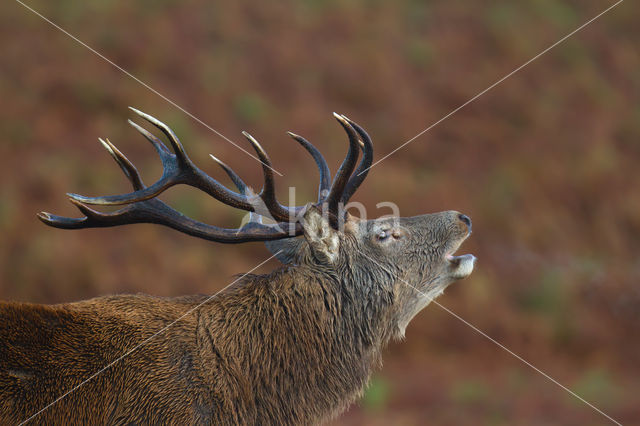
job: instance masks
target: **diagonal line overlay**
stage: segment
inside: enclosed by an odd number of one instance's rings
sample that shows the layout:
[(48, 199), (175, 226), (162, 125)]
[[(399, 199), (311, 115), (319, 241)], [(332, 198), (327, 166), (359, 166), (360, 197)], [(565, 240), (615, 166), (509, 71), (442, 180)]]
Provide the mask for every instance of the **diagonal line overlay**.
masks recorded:
[[(374, 163), (359, 174), (364, 173), (430, 130), (530, 64), (599, 18), (624, 1), (618, 1), (556, 42), (551, 45), (452, 111)], [(175, 107), (199, 123), (243, 152), (282, 176), (278, 171), (263, 163), (260, 159), (241, 147), (172, 100), (159, 92), (88, 45), (20, 0), (15, 1), (114, 67)], [(230, 283), (222, 289), (209, 297), (204, 301), (189, 310), (181, 316), (146, 339), (120, 357), (110, 363), (24, 421), (20, 425), (28, 423), (40, 414), (60, 401), (138, 349), (188, 315), (208, 302), (214, 297), (279, 254), (279, 251)], [(431, 300), (436, 305), (502, 349), (546, 378), (617, 425), (622, 425), (620, 423), (555, 379), (503, 345), (478, 328), (435, 300)], [(396, 277), (421, 295), (427, 295), (400, 277)], [(361, 253), (382, 268), (387, 269), (365, 254)]]
[(359, 173), (358, 177), (384, 160), (406, 146), (425, 133), (483, 95), (525, 67), (549, 51), (605, 14), (624, 1), (620, 0), (615, 3), (588, 21), (545, 49), (535, 56), (521, 65), (517, 68), (500, 79), (461, 105), (447, 114), (443, 117), (425, 129), (390, 152), (380, 159), (375, 162), (368, 168)]
[(18, 425), (21, 426), (26, 424), (46, 410), (54, 405), (93, 379), (119, 362), (171, 327), (188, 315), (195, 311), (205, 304), (212, 300), (216, 296), (275, 257), (282, 252), (279, 249), (277, 252), (251, 269), (251, 270), (241, 275), (226, 286), (206, 299), (202, 302), (187, 311), (182, 315), (128, 351), (118, 358), (111, 362), (101, 369), (93, 374), (83, 381), (31, 416)]
[(115, 63), (96, 50), (79, 39), (34, 9), (24, 3), (20, 0), (15, 1), (42, 19), (84, 47), (147, 89), (163, 99), (211, 131), (237, 148), (280, 176), (284, 175), (272, 167), (264, 163), (257, 157), (234, 142), (212, 127), (197, 117), (175, 102)]
[[(567, 387), (563, 385), (552, 377), (523, 358), (484, 332), (449, 309), (431, 298), (430, 302), (434, 303), (439, 307), (481, 335), (486, 338), (499, 347), (549, 380), (557, 385), (567, 392), (599, 413), (611, 421), (619, 426), (623, 426), (620, 423)], [(360, 251), (361, 254), (393, 276), (420, 294), (428, 297), (427, 295), (405, 280), (403, 278), (399, 277), (377, 261), (364, 253), (365, 252)]]

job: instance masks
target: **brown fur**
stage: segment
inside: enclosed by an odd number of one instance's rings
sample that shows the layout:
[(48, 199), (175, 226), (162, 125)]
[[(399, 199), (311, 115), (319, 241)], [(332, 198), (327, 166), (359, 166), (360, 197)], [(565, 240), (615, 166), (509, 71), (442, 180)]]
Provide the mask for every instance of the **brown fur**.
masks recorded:
[[(131, 423), (258, 423), (258, 419), (271, 424), (300, 423), (311, 417), (323, 417), (342, 407), (334, 407), (336, 396), (348, 395), (340, 405), (345, 406), (357, 396), (379, 354), (377, 348), (348, 347), (352, 336), (337, 336), (326, 332), (339, 318), (325, 305), (321, 282), (312, 282), (301, 273), (293, 273), (284, 267), (270, 275), (250, 277), (216, 297), (38, 416), (37, 423), (103, 423), (108, 424)], [(7, 303), (0, 304), (0, 393), (2, 423), (23, 421), (58, 397), (206, 299), (202, 296), (167, 299), (142, 295), (99, 297), (81, 302), (53, 306)], [(337, 306), (345, 301), (331, 300)], [(344, 371), (345, 362), (353, 367)]]
[[(165, 298), (142, 295), (125, 295), (101, 297), (85, 301), (51, 306), (17, 303), (0, 303), (0, 424), (23, 422), (115, 360), (114, 364), (33, 418), (39, 424), (305, 424), (325, 421), (341, 412), (362, 393), (372, 369), (380, 364), (380, 352), (391, 337), (401, 335), (406, 322), (416, 313), (419, 297), (390, 274), (389, 267), (399, 276), (416, 278), (422, 292), (439, 292), (455, 278), (454, 267), (443, 259), (444, 254), (456, 249), (469, 232), (452, 211), (439, 214), (384, 222), (363, 221), (343, 233), (331, 229), (319, 216), (306, 217), (305, 240), (289, 240), (298, 249), (295, 261), (266, 275), (248, 275), (122, 359), (117, 359), (208, 298), (204, 296)], [(397, 230), (398, 241), (376, 241), (381, 227)], [(366, 261), (372, 255), (386, 266)]]

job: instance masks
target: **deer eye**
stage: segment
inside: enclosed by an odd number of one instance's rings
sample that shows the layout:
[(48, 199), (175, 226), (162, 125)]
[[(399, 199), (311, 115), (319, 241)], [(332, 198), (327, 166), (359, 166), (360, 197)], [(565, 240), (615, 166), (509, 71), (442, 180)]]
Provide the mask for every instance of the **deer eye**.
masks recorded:
[(382, 230), (377, 233), (376, 237), (378, 241), (384, 241), (388, 239), (391, 234), (390, 233), (388, 230)]

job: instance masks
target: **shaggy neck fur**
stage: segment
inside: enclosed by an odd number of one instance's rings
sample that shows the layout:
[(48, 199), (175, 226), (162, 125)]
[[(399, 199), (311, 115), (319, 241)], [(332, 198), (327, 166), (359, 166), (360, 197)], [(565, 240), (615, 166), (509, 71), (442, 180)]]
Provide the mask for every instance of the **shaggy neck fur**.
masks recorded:
[[(19, 423), (113, 361), (112, 366), (40, 414), (36, 421), (46, 423), (95, 423), (118, 424), (124, 421), (142, 424), (170, 423), (179, 424), (305, 424), (322, 422), (339, 414), (362, 393), (372, 370), (380, 364), (380, 352), (391, 333), (386, 312), (391, 301), (390, 295), (352, 268), (326, 268), (302, 264), (282, 268), (266, 275), (246, 277), (183, 318), (183, 314), (208, 299), (204, 295), (169, 299), (143, 295), (125, 295), (102, 297), (80, 302), (51, 306), (14, 303), (0, 303), (0, 367), (0, 423)], [(128, 352), (149, 337), (145, 345), (134, 352)], [(160, 334), (155, 333), (173, 323)]]
[[(236, 411), (239, 421), (255, 419), (254, 414), (268, 423), (283, 423), (289, 421), (304, 423), (311, 419), (325, 420), (338, 414), (360, 395), (366, 384), (372, 369), (380, 364), (380, 353), (390, 334), (383, 323), (385, 306), (391, 302), (387, 295), (373, 291), (363, 291), (366, 285), (356, 282), (352, 272), (345, 268), (342, 275), (327, 269), (319, 273), (317, 266), (312, 269), (304, 265), (285, 267), (268, 275), (247, 277), (243, 283), (232, 288), (211, 308), (200, 315), (198, 333), (204, 365), (213, 365), (215, 376), (220, 364), (225, 364), (228, 371), (238, 373), (238, 377), (229, 377), (230, 385), (241, 382), (247, 395), (253, 395), (247, 405), (246, 413)], [(228, 324), (242, 324), (232, 329)]]

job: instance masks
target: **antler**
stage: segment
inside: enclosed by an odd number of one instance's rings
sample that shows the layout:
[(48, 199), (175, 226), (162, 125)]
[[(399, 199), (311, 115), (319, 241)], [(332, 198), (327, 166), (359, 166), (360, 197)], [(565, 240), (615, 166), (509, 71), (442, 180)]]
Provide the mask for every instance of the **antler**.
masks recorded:
[[(135, 113), (162, 131), (171, 144), (173, 152), (168, 149), (160, 139), (129, 119), (129, 123), (151, 143), (159, 154), (163, 167), (163, 173), (159, 180), (150, 186), (145, 186), (135, 166), (108, 140), (98, 139), (118, 164), (131, 183), (134, 191), (128, 194), (96, 197), (87, 197), (76, 194), (68, 194), (71, 202), (86, 216), (81, 218), (69, 218), (42, 212), (38, 214), (39, 219), (47, 225), (64, 229), (76, 229), (114, 226), (137, 223), (157, 223), (200, 238), (226, 243), (238, 243), (250, 241), (265, 241), (291, 237), (302, 234), (302, 226), (295, 220), (306, 206), (290, 207), (282, 206), (275, 197), (275, 187), (270, 159), (258, 142), (249, 133), (243, 133), (255, 150), (262, 164), (265, 185), (259, 194), (253, 194), (250, 189), (232, 169), (212, 155), (211, 156), (226, 172), (241, 193), (232, 191), (202, 171), (191, 161), (177, 137), (168, 126), (151, 116), (130, 107)], [(340, 202), (346, 202), (362, 182), (372, 161), (372, 146), (370, 138), (359, 126), (345, 117), (334, 114), (349, 136), (349, 151), (331, 186), (329, 169), (323, 155), (307, 140), (292, 133), (288, 134), (307, 150), (316, 162), (320, 175), (317, 205), (327, 202), (334, 225), (339, 214)], [(251, 212), (251, 221), (240, 229), (221, 228), (196, 221), (180, 213), (155, 197), (170, 187), (181, 183), (198, 188), (227, 205)], [(111, 213), (102, 213), (91, 208), (87, 205), (127, 205)], [(351, 176), (358, 156), (358, 148), (362, 148), (363, 156), (355, 175)], [(270, 216), (276, 220), (275, 224), (262, 224), (261, 216)]]
[[(37, 217), (44, 223), (53, 227), (64, 229), (75, 229), (105, 227), (139, 223), (155, 223), (167, 226), (182, 232), (199, 238), (226, 243), (236, 243), (285, 238), (291, 236), (287, 231), (286, 223), (279, 223), (275, 225), (266, 225), (259, 223), (249, 223), (240, 230), (221, 228), (196, 221), (182, 214), (156, 198), (137, 201), (111, 213), (104, 213), (96, 211), (74, 197), (70, 197), (70, 201), (86, 216), (82, 218), (69, 218), (55, 215), (45, 212), (40, 212)], [(99, 140), (118, 164), (131, 183), (135, 192), (144, 193), (148, 188), (144, 185), (136, 168), (109, 140)], [(302, 231), (298, 224), (295, 231), (296, 235)]]
[(357, 132), (361, 139), (360, 145), (363, 155), (358, 167), (349, 180), (342, 196), (342, 202), (346, 204), (365, 179), (372, 164), (373, 160), (373, 145), (371, 139), (364, 129), (354, 122), (346, 117), (343, 116), (348, 122)]

